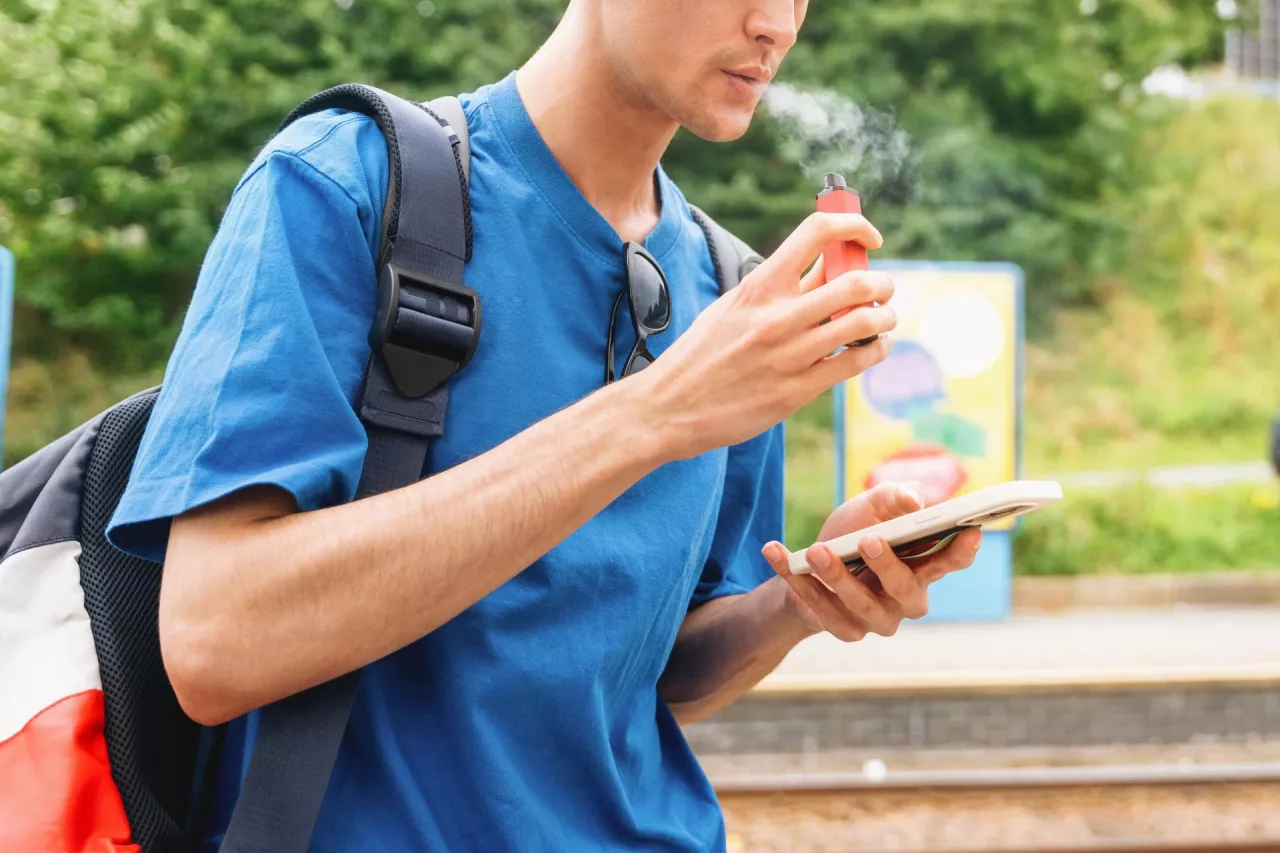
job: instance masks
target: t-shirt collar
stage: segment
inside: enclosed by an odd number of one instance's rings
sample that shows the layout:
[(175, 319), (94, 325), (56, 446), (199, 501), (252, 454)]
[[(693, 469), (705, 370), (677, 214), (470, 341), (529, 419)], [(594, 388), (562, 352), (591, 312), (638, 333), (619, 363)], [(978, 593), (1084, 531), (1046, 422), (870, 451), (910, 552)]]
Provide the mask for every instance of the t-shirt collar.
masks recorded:
[[(571, 229), (575, 230), (587, 245), (611, 260), (622, 261), (622, 240), (611, 224), (593, 207), (564, 170), (547, 145), (529, 116), (516, 85), (516, 76), (514, 71), (493, 86), (489, 98), (494, 116), (507, 142), (530, 178)], [(675, 188), (660, 166), (655, 175), (661, 207), (659, 222), (644, 240), (644, 247), (659, 259), (674, 245), (681, 230)]]

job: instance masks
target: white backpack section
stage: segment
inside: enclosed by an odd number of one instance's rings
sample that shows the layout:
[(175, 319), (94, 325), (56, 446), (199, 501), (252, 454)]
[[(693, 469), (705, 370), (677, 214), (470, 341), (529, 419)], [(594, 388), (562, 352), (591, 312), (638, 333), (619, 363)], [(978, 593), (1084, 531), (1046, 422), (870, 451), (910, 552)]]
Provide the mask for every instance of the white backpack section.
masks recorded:
[(85, 608), (78, 559), (82, 549), (78, 541), (61, 541), (21, 550), (0, 562), (0, 685), (0, 743), (14, 736), (43, 710), (72, 695), (101, 689), (100, 673), (89, 618)]

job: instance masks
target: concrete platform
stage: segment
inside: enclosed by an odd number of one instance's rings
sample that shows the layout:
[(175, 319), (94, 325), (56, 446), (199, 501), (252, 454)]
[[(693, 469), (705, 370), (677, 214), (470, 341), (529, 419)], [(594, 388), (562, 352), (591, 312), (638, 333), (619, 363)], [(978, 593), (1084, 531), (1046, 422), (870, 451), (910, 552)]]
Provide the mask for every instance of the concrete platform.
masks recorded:
[(894, 638), (873, 637), (848, 645), (826, 634), (801, 643), (752, 693), (756, 695), (839, 692), (917, 692), (935, 690), (972, 692), (991, 687), (1003, 691), (1020, 686), (1038, 690), (1055, 687), (1171, 685), (1280, 684), (1280, 607), (1201, 608), (1181, 607), (1168, 610), (1074, 611), (1061, 614), (1017, 614), (999, 623), (905, 623)]

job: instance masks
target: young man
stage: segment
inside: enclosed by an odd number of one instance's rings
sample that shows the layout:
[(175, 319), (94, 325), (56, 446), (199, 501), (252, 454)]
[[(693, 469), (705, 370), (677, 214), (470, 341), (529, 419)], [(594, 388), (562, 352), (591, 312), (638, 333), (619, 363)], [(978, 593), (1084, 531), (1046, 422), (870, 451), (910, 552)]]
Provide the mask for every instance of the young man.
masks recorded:
[[(238, 185), (205, 265), (112, 536), (122, 547), (166, 562), (159, 623), (166, 665), (183, 707), (203, 724), (231, 721), (200, 826), (205, 850), (216, 849), (246, 767), (260, 706), (364, 666), (359, 692), (312, 843), (313, 851), (722, 849), (725, 831), (714, 794), (677, 727), (729, 703), (769, 672), (800, 639), (825, 629), (850, 642), (925, 612), (927, 583), (973, 560), (976, 531), (913, 572), (873, 541), (863, 548), (876, 577), (856, 581), (821, 547), (809, 552), (817, 577), (790, 577), (781, 544), (782, 420), (825, 390), (884, 359), (889, 340), (827, 357), (844, 343), (892, 330), (891, 283), (883, 274), (854, 273), (823, 288), (809, 267), (833, 238), (880, 246), (881, 236), (860, 216), (811, 217), (729, 296), (719, 299), (705, 239), (658, 161), (679, 125), (717, 142), (740, 137), (804, 19), (805, 0), (572, 0), (559, 29), (520, 71), (463, 99), (471, 135), (474, 254), (465, 278), (484, 297), (485, 336), (472, 363), (451, 381), (448, 431), (433, 447), (424, 481), (352, 504), (366, 440), (352, 405), (369, 352), (366, 336), (374, 311), (374, 262), (387, 175), (385, 145), (372, 121), (336, 110), (298, 121), (266, 148)], [(671, 327), (648, 341), (656, 362), (613, 383), (601, 382), (611, 306), (624, 286), (623, 241), (642, 241), (670, 281)], [(823, 530), (826, 538), (919, 508), (918, 492), (893, 486), (858, 497), (836, 511)], [(634, 342), (628, 317), (615, 324), (620, 365)]]

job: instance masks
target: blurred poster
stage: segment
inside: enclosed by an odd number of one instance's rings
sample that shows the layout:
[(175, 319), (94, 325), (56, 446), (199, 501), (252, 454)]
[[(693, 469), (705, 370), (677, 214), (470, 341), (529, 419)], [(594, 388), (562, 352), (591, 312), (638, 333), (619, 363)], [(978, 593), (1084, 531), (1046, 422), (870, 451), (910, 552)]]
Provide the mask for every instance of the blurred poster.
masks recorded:
[[(1016, 478), (1019, 466), (1019, 425), (1022, 330), (1022, 273), (1015, 265), (910, 262), (881, 262), (872, 266), (892, 272), (897, 287), (893, 302), (899, 318), (894, 347), (888, 359), (837, 390), (838, 501), (884, 481), (921, 481), (925, 486), (930, 504)], [(1008, 529), (1008, 522), (990, 529)]]

